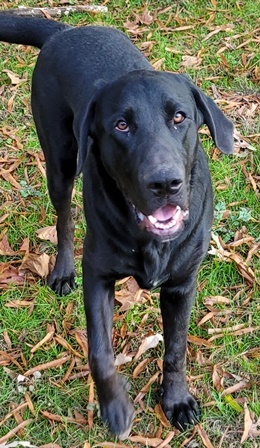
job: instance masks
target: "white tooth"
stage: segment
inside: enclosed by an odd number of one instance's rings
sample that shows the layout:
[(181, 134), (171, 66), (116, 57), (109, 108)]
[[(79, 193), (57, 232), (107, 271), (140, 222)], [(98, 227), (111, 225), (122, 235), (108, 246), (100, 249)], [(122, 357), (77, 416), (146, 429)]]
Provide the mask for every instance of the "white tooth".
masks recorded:
[(181, 207), (177, 205), (176, 210), (177, 213), (180, 209), (181, 212)]
[(181, 208), (179, 207), (177, 207), (177, 210), (174, 216), (174, 220), (177, 221), (179, 218), (181, 214)]
[(148, 218), (151, 223), (154, 224), (157, 222), (157, 219), (151, 215), (149, 215)]
[(143, 221), (144, 219), (144, 215), (140, 212), (138, 212), (137, 215), (140, 221)]

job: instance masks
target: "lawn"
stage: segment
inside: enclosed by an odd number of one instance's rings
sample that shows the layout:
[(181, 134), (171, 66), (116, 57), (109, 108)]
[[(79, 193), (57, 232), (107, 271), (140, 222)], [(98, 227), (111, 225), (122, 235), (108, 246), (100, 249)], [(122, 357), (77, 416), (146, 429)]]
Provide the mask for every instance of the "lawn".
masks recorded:
[[(130, 437), (122, 442), (113, 438), (101, 421), (94, 385), (87, 364), (87, 345), (82, 295), (81, 256), (86, 225), (83, 218), (81, 178), (77, 179), (72, 206), (76, 226), (75, 255), (77, 267), (77, 290), (64, 298), (57, 297), (46, 285), (44, 280), (53, 262), (56, 252), (54, 225), (56, 217), (47, 193), (43, 156), (33, 123), (30, 106), (30, 82), (38, 51), (30, 47), (0, 44), (0, 117), (0, 295), (1, 299), (0, 328), (0, 448), (15, 446), (66, 448), (75, 447), (159, 447), (254, 448), (258, 446), (260, 433), (260, 342), (259, 295), (260, 271), (260, 230), (259, 77), (259, 4), (249, 0), (174, 1), (105, 0), (94, 4), (107, 6), (107, 13), (75, 13), (61, 20), (74, 25), (95, 24), (113, 26), (125, 31), (156, 69), (186, 73), (206, 92), (235, 123), (235, 155), (223, 156), (215, 148), (206, 127), (201, 129), (201, 140), (208, 155), (215, 193), (215, 218), (210, 249), (199, 273), (197, 299), (193, 309), (187, 348), (187, 375), (191, 392), (198, 398), (202, 408), (202, 421), (194, 428), (182, 434), (170, 426), (157, 403), (162, 368), (163, 344), (161, 340), (162, 326), (159, 308), (159, 291), (141, 291), (131, 278), (117, 285), (113, 340), (120, 371), (127, 377), (131, 386), (130, 395), (135, 404), (136, 413)], [(20, 5), (37, 6), (64, 6), (64, 1), (1, 1), (1, 10)], [(146, 346), (153, 334), (158, 343), (153, 349)], [(74, 5), (89, 4), (84, 1), (67, 1)]]

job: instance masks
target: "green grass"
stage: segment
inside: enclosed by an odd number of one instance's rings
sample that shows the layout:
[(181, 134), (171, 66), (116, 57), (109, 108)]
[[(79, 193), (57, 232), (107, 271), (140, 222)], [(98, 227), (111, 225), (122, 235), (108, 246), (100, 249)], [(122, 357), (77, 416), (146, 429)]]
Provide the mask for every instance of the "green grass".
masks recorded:
[[(243, 415), (217, 391), (212, 378), (213, 366), (217, 366), (218, 374), (223, 376), (225, 388), (244, 379), (249, 381), (249, 387), (231, 395), (241, 407), (246, 401), (256, 421), (260, 414), (259, 401), (259, 356), (250, 355), (250, 350), (260, 346), (259, 331), (233, 336), (224, 331), (226, 327), (243, 324), (247, 327), (259, 327), (259, 290), (257, 284), (248, 285), (234, 263), (209, 255), (204, 262), (199, 275), (197, 300), (193, 309), (189, 335), (209, 339), (208, 329), (222, 328), (224, 335), (213, 341), (213, 348), (189, 343), (187, 369), (191, 389), (202, 404), (202, 425), (214, 447), (218, 447), (222, 438), (222, 448), (239, 447), (243, 429)], [(139, 47), (144, 42), (154, 42), (146, 54), (152, 62), (164, 58), (162, 69), (185, 72), (212, 97), (212, 83), (220, 92), (246, 98), (245, 111), (256, 101), (257, 84), (255, 68), (259, 60), (255, 37), (259, 7), (256, 1), (218, 1), (215, 8), (212, 1), (189, 1), (175, 2), (166, 1), (149, 1), (145, 3), (152, 16), (156, 10), (170, 7), (149, 25), (139, 23), (139, 36), (130, 36)], [(30, 238), (30, 252), (56, 253), (56, 248), (50, 243), (40, 242), (35, 232), (39, 228), (55, 223), (56, 218), (46, 190), (46, 183), (41, 175), (34, 158), (27, 151), (41, 153), (30, 110), (30, 81), (37, 54), (35, 49), (1, 43), (0, 73), (1, 111), (0, 134), (0, 159), (7, 156), (14, 161), (21, 157), (21, 163), (12, 174), (19, 183), (23, 182), (23, 190), (19, 192), (6, 180), (1, 177), (1, 168), (8, 169), (10, 165), (0, 165), (0, 239), (6, 232), (11, 247), (17, 251), (26, 237)], [(67, 305), (73, 302), (72, 329), (85, 329), (85, 321), (82, 297), (80, 256), (76, 256), (78, 289), (67, 297), (59, 298), (39, 280), (19, 287), (11, 284), (0, 292), (2, 306), (0, 316), (0, 351), (8, 351), (5, 330), (10, 338), (13, 352), (21, 353), (17, 360), (22, 365), (22, 373), (14, 363), (0, 368), (1, 401), (0, 423), (10, 409), (10, 402), (20, 404), (24, 399), (24, 394), (18, 391), (16, 381), (11, 374), (23, 373), (34, 366), (57, 359), (66, 349), (54, 341), (47, 342), (32, 357), (30, 350), (47, 334), (47, 325), (55, 324), (57, 334), (62, 336), (76, 350), (82, 353), (73, 333), (65, 330), (63, 322)], [(92, 429), (67, 423), (65, 417), (74, 416), (75, 409), (87, 418), (90, 383), (88, 376), (62, 383), (62, 379), (70, 366), (66, 363), (59, 367), (43, 371), (40, 379), (33, 384), (33, 390), (28, 392), (33, 403), (35, 415), (27, 407), (22, 414), (23, 421), (32, 417), (32, 422), (26, 427), (23, 434), (15, 435), (11, 441), (24, 440), (37, 446), (48, 443), (57, 443), (63, 448), (82, 447), (86, 441), (91, 447), (107, 441), (116, 441), (101, 422), (96, 397), (94, 407), (94, 425)], [(208, 155), (214, 187), (216, 215), (213, 232), (228, 243), (233, 241), (237, 231), (244, 227), (244, 232), (259, 241), (259, 199), (245, 175), (242, 163), (248, 172), (259, 173), (260, 161), (257, 135), (247, 140), (257, 149), (254, 153), (247, 149), (236, 156), (223, 156), (213, 159), (214, 147), (210, 139), (203, 136), (203, 144)], [(161, 332), (158, 296), (153, 294), (152, 300), (134, 306), (120, 318), (117, 307), (115, 325), (115, 350), (118, 354), (126, 347), (127, 353), (136, 351), (146, 335)], [(125, 31), (125, 23), (129, 20), (134, 21), (144, 11), (144, 2), (137, 0), (111, 0), (107, 2), (109, 13), (102, 15), (75, 14), (63, 20), (75, 25), (100, 24), (117, 27)], [(163, 354), (163, 344), (143, 355), (141, 359), (119, 368), (131, 384), (130, 394), (133, 400), (159, 367)], [(158, 378), (143, 399), (143, 407), (136, 405), (137, 413), (131, 434), (154, 437), (161, 427), (153, 409), (157, 401)], [(239, 107), (228, 109), (229, 95), (226, 103), (219, 105), (231, 116), (242, 135), (260, 134), (259, 120), (255, 114), (248, 120), (238, 113)], [(78, 179), (72, 207), (76, 223), (76, 249), (81, 251), (85, 228), (81, 196), (82, 180)], [(198, 328), (198, 323), (209, 311), (205, 304), (205, 297), (224, 296), (231, 301), (227, 304), (214, 304), (213, 310), (223, 311)], [(198, 67), (183, 68), (182, 59), (183, 55), (200, 56), (202, 61)], [(131, 374), (139, 361), (146, 357), (152, 358), (145, 369), (135, 380)], [(11, 70), (22, 78), (28, 77), (28, 81), (14, 87), (4, 69)], [(12, 300), (32, 300), (33, 308), (11, 308), (7, 306)], [(0, 428), (0, 438), (18, 425), (14, 418), (9, 418)], [(249, 264), (256, 277), (260, 278), (260, 255), (254, 254)], [(169, 445), (177, 448), (192, 433), (188, 430), (184, 435), (176, 433)], [(64, 418), (64, 422), (51, 422), (40, 413), (47, 410)], [(203, 40), (216, 26), (230, 26), (230, 29), (220, 31), (207, 40)], [(246, 244), (234, 250), (245, 259), (251, 246)], [(196, 433), (190, 446), (204, 447), (201, 437)], [(19, 262), (23, 255), (12, 257), (0, 257), (0, 262)], [(254, 441), (250, 438), (243, 444), (243, 448), (254, 448)], [(162, 428), (160, 438), (166, 438), (170, 429)], [(35, 1), (19, 1), (15, 3), (35, 6)], [(188, 30), (174, 32), (173, 28), (191, 26)], [(227, 209), (232, 213), (224, 220), (221, 213)], [(142, 444), (126, 441), (126, 445), (136, 447)], [(4, 1), (1, 8), (10, 7), (10, 2)], [(48, 2), (37, 2), (37, 6), (48, 6)], [(237, 48), (249, 39), (247, 45)], [(218, 189), (223, 183), (226, 189)], [(84, 365), (88, 359), (81, 359)], [(218, 54), (220, 48), (226, 49)], [(5, 214), (9, 215), (1, 222)]]

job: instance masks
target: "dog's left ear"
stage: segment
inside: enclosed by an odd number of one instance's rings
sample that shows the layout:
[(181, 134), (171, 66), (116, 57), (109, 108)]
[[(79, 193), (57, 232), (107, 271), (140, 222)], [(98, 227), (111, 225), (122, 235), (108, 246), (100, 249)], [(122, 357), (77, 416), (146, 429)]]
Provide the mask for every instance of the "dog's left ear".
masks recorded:
[(226, 154), (229, 154), (233, 152), (234, 142), (233, 134), (234, 128), (233, 123), (228, 119), (211, 98), (204, 94), (202, 90), (195, 85), (189, 78), (184, 75), (180, 75), (191, 88), (196, 104), (199, 110), (203, 117), (203, 123), (207, 125), (209, 129), (214, 142), (219, 150)]

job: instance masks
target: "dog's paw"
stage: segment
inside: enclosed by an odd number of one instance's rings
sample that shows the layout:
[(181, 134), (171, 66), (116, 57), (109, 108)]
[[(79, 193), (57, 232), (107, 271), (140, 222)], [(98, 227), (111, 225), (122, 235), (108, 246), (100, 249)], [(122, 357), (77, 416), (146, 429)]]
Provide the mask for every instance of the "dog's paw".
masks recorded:
[(161, 402), (162, 408), (167, 418), (171, 424), (181, 431), (187, 430), (189, 426), (192, 426), (198, 423), (200, 419), (200, 412), (199, 407), (196, 401), (191, 394), (187, 391), (183, 393), (179, 393), (175, 391), (175, 393), (166, 395), (162, 389), (160, 390)]
[(127, 392), (127, 384), (123, 377), (116, 374), (105, 383), (101, 392), (101, 387), (98, 389), (99, 401), (102, 419), (108, 426), (109, 430), (121, 440), (123, 440), (127, 438), (131, 430), (134, 413), (134, 409), (129, 399)]
[(49, 286), (57, 295), (62, 296), (68, 295), (71, 291), (71, 290), (75, 289), (75, 272), (74, 270), (68, 274), (69, 273), (64, 273), (62, 272), (58, 269), (54, 268), (54, 269), (48, 277), (47, 282)]

